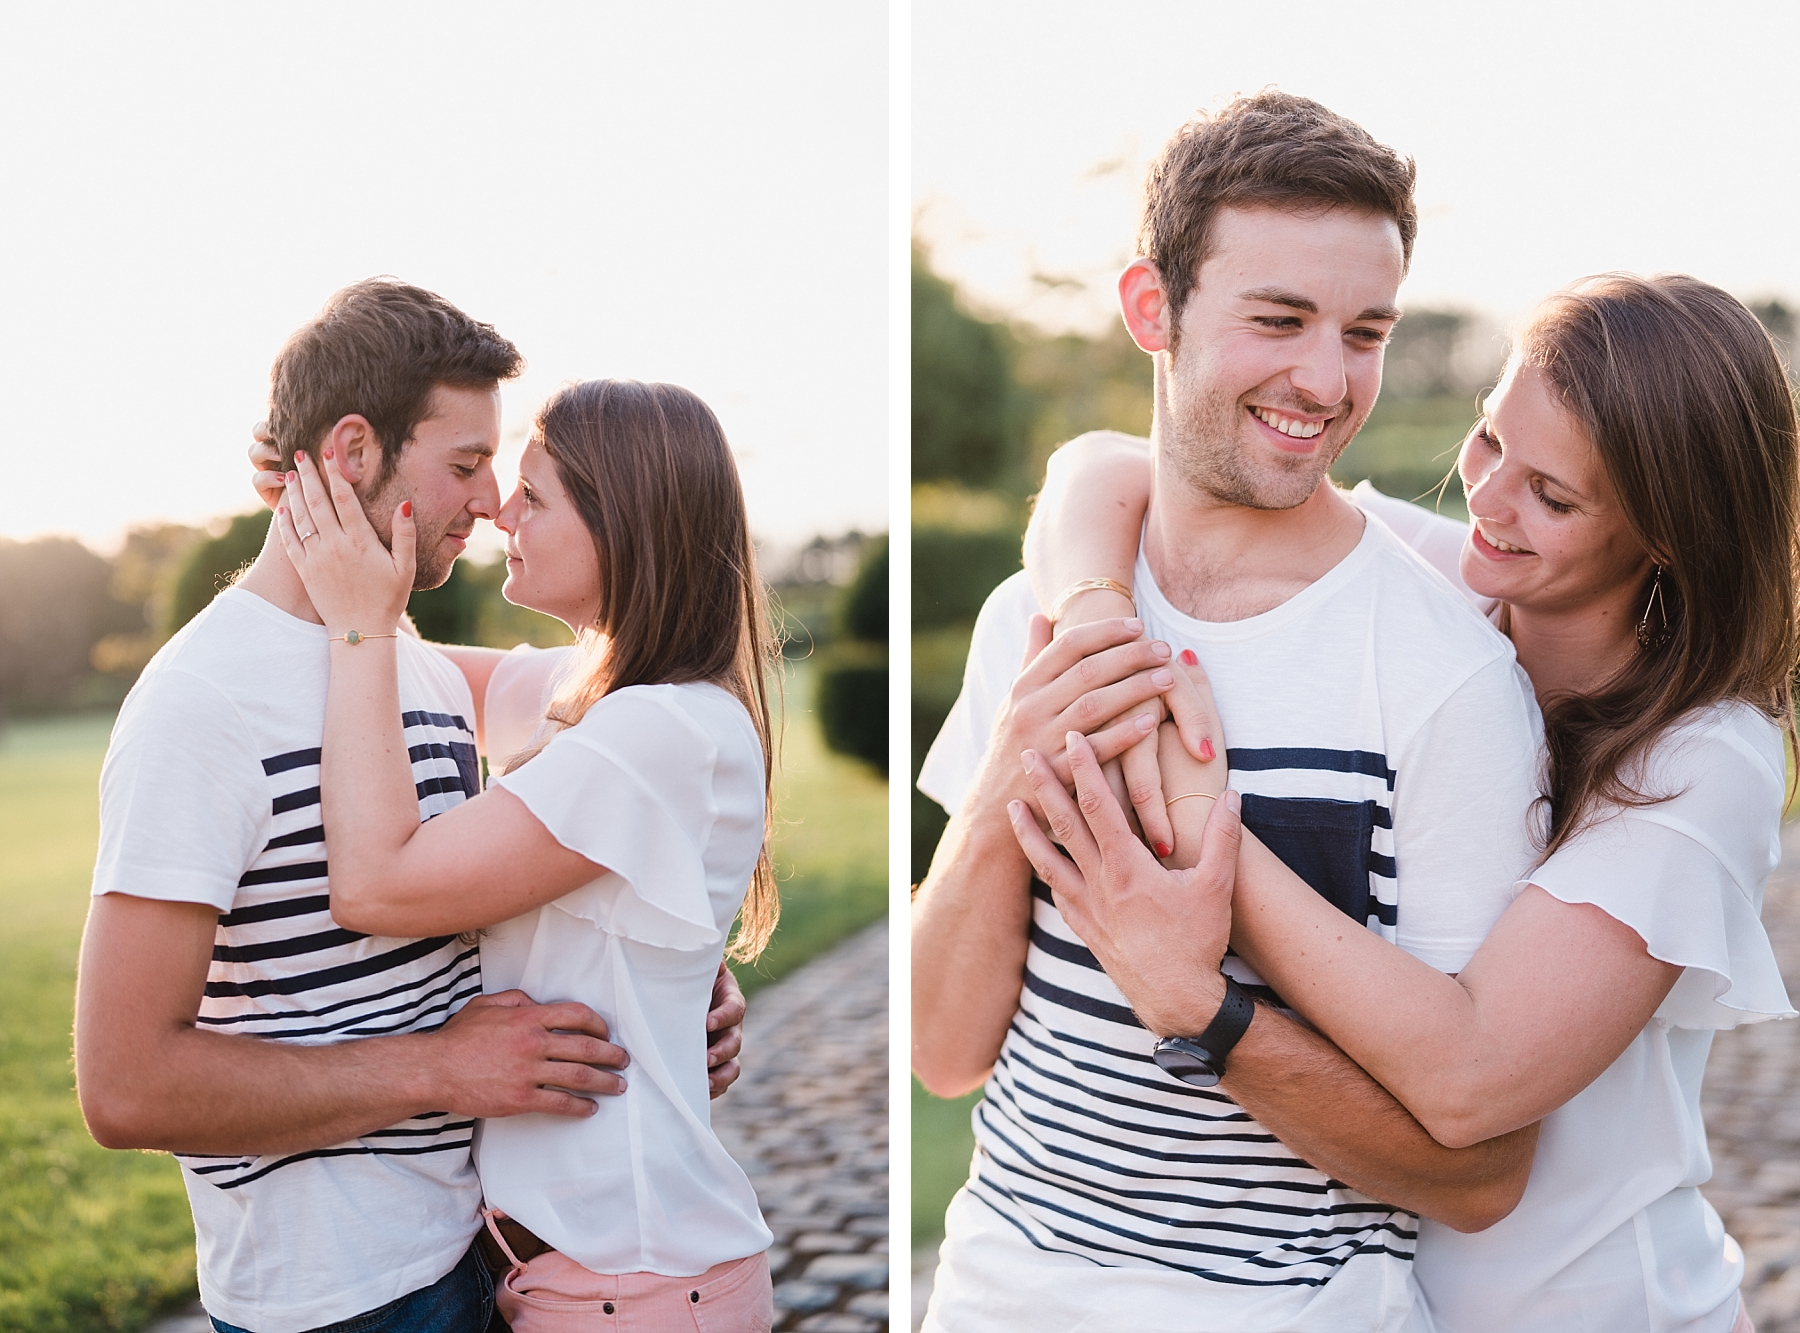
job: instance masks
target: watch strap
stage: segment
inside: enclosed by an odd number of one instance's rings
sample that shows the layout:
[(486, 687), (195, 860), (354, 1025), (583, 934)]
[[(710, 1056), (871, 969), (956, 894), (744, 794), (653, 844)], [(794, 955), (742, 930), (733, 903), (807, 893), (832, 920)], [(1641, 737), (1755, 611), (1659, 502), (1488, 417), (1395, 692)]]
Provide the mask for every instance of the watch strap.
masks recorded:
[(1228, 975), (1225, 995), (1216, 1015), (1203, 1032), (1193, 1037), (1167, 1036), (1158, 1041), (1153, 1053), (1156, 1064), (1174, 1078), (1197, 1087), (1209, 1087), (1218, 1083), (1225, 1071), (1225, 1058), (1245, 1033), (1254, 1015), (1254, 1003)]
[(1243, 1036), (1254, 1014), (1254, 1003), (1228, 974), (1225, 978), (1225, 996), (1217, 1013), (1206, 1029), (1197, 1036), (1187, 1039), (1209, 1053), (1222, 1071), (1225, 1058)]

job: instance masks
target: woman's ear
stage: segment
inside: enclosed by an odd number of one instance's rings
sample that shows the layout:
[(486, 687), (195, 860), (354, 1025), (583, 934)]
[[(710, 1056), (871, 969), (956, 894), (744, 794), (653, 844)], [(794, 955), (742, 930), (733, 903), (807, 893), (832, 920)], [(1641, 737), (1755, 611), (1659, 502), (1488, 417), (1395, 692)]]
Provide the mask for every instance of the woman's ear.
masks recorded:
[(379, 476), (381, 472), (381, 445), (370, 423), (361, 414), (348, 414), (335, 424), (322, 443), (333, 448), (335, 461), (346, 479), (354, 486), (360, 487), (365, 479)]

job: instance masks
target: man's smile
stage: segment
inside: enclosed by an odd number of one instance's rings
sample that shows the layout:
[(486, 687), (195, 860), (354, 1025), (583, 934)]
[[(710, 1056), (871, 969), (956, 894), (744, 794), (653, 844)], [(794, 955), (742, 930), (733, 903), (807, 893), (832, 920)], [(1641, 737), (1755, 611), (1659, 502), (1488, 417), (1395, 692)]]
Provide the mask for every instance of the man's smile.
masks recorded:
[(1305, 414), (1248, 403), (1245, 410), (1255, 423), (1254, 429), (1281, 452), (1301, 456), (1310, 456), (1316, 452), (1322, 437), (1335, 419), (1337, 413)]

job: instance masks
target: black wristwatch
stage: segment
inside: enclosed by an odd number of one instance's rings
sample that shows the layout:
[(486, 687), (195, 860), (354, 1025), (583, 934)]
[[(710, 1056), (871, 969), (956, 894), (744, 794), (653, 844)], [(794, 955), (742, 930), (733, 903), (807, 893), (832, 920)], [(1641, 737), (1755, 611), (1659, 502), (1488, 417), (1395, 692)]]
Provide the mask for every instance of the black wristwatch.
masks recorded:
[(1246, 1032), (1254, 1013), (1254, 1004), (1232, 978), (1226, 975), (1224, 999), (1215, 1017), (1203, 1032), (1193, 1037), (1166, 1036), (1157, 1041), (1152, 1056), (1159, 1067), (1176, 1079), (1197, 1087), (1211, 1087), (1219, 1082), (1225, 1071), (1225, 1058)]

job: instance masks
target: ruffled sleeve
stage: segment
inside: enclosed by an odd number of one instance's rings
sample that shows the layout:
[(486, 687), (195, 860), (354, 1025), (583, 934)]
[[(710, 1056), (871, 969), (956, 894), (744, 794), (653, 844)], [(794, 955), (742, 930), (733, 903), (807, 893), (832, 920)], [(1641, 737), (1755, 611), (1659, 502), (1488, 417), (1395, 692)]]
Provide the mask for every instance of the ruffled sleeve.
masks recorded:
[(717, 812), (712, 784), (718, 746), (680, 704), (676, 686), (627, 687), (597, 702), (578, 725), (556, 735), (534, 759), (493, 781), (519, 798), (559, 843), (605, 868), (601, 877), (555, 901), (551, 906), (613, 934), (658, 947), (687, 950), (711, 947), (722, 941), (724, 929), (715, 919), (707, 888), (704, 852)]
[(1676, 729), (1659, 744), (1643, 791), (1669, 798), (1648, 807), (1619, 810), (1579, 835), (1526, 878), (1564, 902), (1593, 904), (1636, 931), (1653, 957), (1686, 969), (1653, 1017), (1665, 1027), (1725, 1029), (1749, 1022), (1794, 1016), (1774, 953), (1760, 919), (1765, 880), (1780, 860), (1780, 817), (1784, 788), (1779, 734), (1768, 720), (1744, 705), (1723, 705)]
[(565, 672), (577, 662), (579, 651), (574, 646), (545, 650), (521, 643), (496, 664), (485, 693), (484, 732), (491, 770), (502, 771), (510, 758), (526, 749), (532, 743), (555, 691)]

